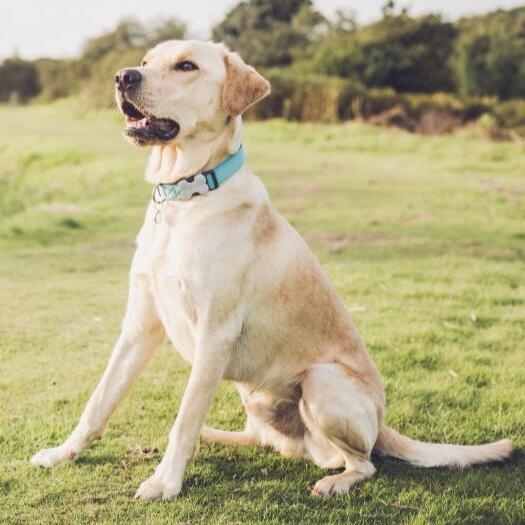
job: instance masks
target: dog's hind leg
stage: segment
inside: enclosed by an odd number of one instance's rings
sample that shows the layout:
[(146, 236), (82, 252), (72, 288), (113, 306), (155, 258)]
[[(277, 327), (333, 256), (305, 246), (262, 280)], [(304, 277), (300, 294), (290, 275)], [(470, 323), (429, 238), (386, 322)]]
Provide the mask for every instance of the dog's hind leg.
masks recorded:
[(140, 277), (132, 277), (130, 285), (129, 300), (121, 334), (116, 344), (103, 375), (89, 400), (77, 426), (63, 444), (57, 447), (42, 450), (32, 457), (31, 463), (38, 466), (51, 467), (57, 464), (76, 459), (79, 453), (94, 439), (100, 437), (111, 415), (153, 354), (155, 350), (165, 338), (165, 332), (155, 313), (155, 307), (146, 285)]
[(244, 406), (247, 411), (247, 423), (243, 431), (227, 431), (204, 426), (201, 430), (200, 439), (205, 442), (225, 445), (248, 446), (262, 445), (258, 432), (254, 431), (250, 415), (246, 406), (246, 401), (250, 394), (250, 389), (238, 382), (236, 386)]
[(247, 431), (228, 431), (220, 430), (204, 426), (201, 431), (201, 439), (206, 442), (227, 445), (254, 446), (260, 444), (260, 440), (253, 434)]
[(345, 493), (357, 482), (373, 475), (375, 470), (370, 460), (371, 453), (377, 438), (379, 426), (378, 408), (357, 378), (349, 374), (343, 366), (335, 364), (322, 364), (311, 366), (301, 384), (303, 393), (300, 405), (301, 416), (308, 430), (305, 436), (305, 445), (311, 458), (319, 465), (325, 467), (344, 466), (345, 470), (341, 473), (323, 478), (315, 484), (313, 491), (316, 495), (329, 496)]
[(256, 391), (252, 387), (238, 383), (237, 387), (247, 414), (246, 426), (243, 432), (232, 432), (203, 427), (200, 438), (204, 441), (228, 445), (270, 445), (286, 457), (305, 457), (305, 452), (303, 444), (304, 430), (304, 425), (299, 414), (298, 403), (299, 398), (297, 385), (291, 385), (285, 388), (281, 387), (277, 392), (261, 391)]

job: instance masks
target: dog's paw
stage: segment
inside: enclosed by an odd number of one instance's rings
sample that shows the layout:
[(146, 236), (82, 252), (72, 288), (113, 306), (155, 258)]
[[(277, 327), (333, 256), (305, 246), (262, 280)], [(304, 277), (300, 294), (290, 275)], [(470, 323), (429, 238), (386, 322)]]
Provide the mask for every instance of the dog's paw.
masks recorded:
[(354, 473), (344, 472), (340, 474), (328, 476), (317, 481), (311, 493), (316, 496), (331, 497), (347, 493), (355, 483), (364, 477), (364, 476)]
[(134, 499), (136, 501), (142, 501), (158, 499), (168, 500), (177, 496), (180, 492), (182, 487), (180, 483), (175, 483), (167, 481), (156, 475), (153, 476), (144, 481), (139, 487), (135, 494)]
[(62, 463), (75, 460), (77, 456), (76, 452), (70, 449), (61, 446), (53, 448), (41, 450), (30, 459), (30, 463), (35, 466), (39, 466), (49, 468)]

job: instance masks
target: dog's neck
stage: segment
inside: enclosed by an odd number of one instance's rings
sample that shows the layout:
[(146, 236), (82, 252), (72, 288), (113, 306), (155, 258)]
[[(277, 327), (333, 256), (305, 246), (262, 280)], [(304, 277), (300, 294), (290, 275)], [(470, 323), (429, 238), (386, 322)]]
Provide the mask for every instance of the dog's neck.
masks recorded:
[(225, 128), (217, 135), (212, 136), (207, 140), (201, 140), (197, 141), (193, 138), (188, 138), (175, 144), (153, 146), (145, 174), (146, 180), (154, 184), (175, 182), (180, 179), (190, 177), (200, 172), (210, 169), (238, 150), (242, 142), (242, 127), (241, 116), (230, 119)]

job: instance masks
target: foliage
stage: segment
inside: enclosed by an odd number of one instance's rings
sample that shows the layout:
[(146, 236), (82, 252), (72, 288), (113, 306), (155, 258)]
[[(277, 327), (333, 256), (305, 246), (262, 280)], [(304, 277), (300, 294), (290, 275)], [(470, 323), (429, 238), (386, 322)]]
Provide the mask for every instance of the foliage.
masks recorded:
[(481, 17), (476, 17), (463, 20), (459, 23), (460, 35), (456, 47), (455, 67), (461, 92), (466, 95), (487, 95), (496, 96), (503, 100), (514, 98), (525, 97), (525, 64), (523, 60), (525, 53), (525, 8), (519, 8), (506, 12), (500, 11)]
[(15, 58), (5, 60), (0, 66), (0, 102), (7, 101), (25, 102), (38, 96), (38, 101), (45, 102), (81, 93), (85, 104), (91, 107), (109, 107), (113, 102), (113, 80), (115, 71), (129, 65), (137, 65), (147, 49), (164, 40), (185, 38), (185, 25), (175, 19), (162, 20), (147, 26), (133, 19), (129, 19), (120, 22), (113, 30), (87, 41), (79, 57), (74, 59), (60, 60), (43, 58), (30, 62)]
[(439, 16), (431, 15), (420, 18), (413, 18), (404, 13), (400, 15), (388, 15), (378, 22), (354, 31), (335, 31), (314, 48), (308, 62), (310, 69), (328, 74), (357, 79), (371, 87), (390, 87), (398, 91), (420, 92), (451, 91), (454, 84), (448, 61), (453, 47), (456, 31), (453, 25), (442, 21)]
[[(525, 305), (523, 211), (524, 194), (523, 165), (524, 145), (477, 140), (465, 134), (431, 138), (351, 123), (342, 125), (301, 124), (278, 121), (245, 124), (249, 167), (264, 180), (276, 208), (300, 231), (318, 255), (339, 296), (350, 310), (382, 374), (387, 392), (387, 423), (416, 439), (476, 444), (509, 436), (519, 449), (508, 463), (461, 469), (425, 469), (412, 467), (394, 459), (374, 458), (378, 473), (345, 496), (324, 500), (310, 496), (309, 487), (328, 472), (305, 461), (284, 458), (267, 448), (200, 446), (188, 469), (183, 493), (173, 502), (132, 503), (133, 493), (159, 462), (188, 377), (188, 366), (167, 347), (162, 347), (112, 419), (105, 435), (73, 463), (50, 471), (29, 466), (28, 458), (41, 447), (56, 445), (71, 431), (102, 372), (119, 330), (126, 300), (128, 271), (134, 248), (133, 243), (152, 190), (141, 178), (147, 152), (131, 148), (120, 136), (122, 120), (116, 111), (91, 112), (78, 117), (78, 104), (68, 101), (57, 104), (0, 109), (0, 212), (0, 289), (1, 379), (0, 446), (1, 524), (160, 523), (225, 524), (238, 523), (306, 524), (519, 524), (525, 515), (525, 422), (522, 397), (525, 386), (523, 309)], [(217, 395), (207, 421), (218, 428), (241, 429), (244, 423), (243, 408), (232, 385), (224, 383)]]
[(42, 58), (34, 62), (38, 75), (39, 81), (42, 88), (38, 95), (39, 102), (47, 102), (77, 94), (81, 89), (83, 84), (89, 76), (89, 69), (77, 59), (63, 60)]
[(518, 131), (525, 135), (525, 100), (511, 100), (513, 101), (508, 101), (497, 104), (494, 108), (493, 113), (500, 127), (517, 130)]
[(11, 58), (3, 61), (0, 65), (0, 102), (24, 102), (36, 96), (40, 90), (40, 85), (37, 70), (33, 63), (16, 58)]
[(147, 27), (137, 21), (131, 19), (120, 22), (114, 30), (92, 39), (87, 42), (78, 61), (78, 67), (86, 71), (82, 84), (79, 88), (85, 103), (92, 107), (108, 107), (113, 103), (114, 77), (115, 72), (121, 68), (140, 64), (142, 57), (149, 48), (163, 40), (185, 38), (185, 26), (181, 23), (174, 19), (163, 21)]
[(357, 116), (352, 109), (352, 101), (365, 93), (364, 86), (358, 82), (340, 78), (314, 74), (298, 75), (292, 71), (285, 71), (278, 69), (272, 69), (263, 71), (273, 87), (270, 95), (252, 107), (246, 115), (247, 119), (262, 119), (282, 117), (289, 120), (306, 121), (335, 122), (352, 118)]
[(84, 47), (80, 59), (88, 62), (95, 63), (102, 58), (112, 53), (133, 49), (138, 49), (144, 51), (163, 40), (183, 38), (186, 30), (183, 24), (174, 19), (161, 22), (148, 27), (137, 21), (132, 19), (128, 19), (119, 23), (114, 30), (106, 33), (100, 36), (89, 40)]
[(294, 55), (311, 42), (317, 41), (328, 28), (328, 22), (321, 14), (313, 9), (311, 0), (251, 0), (237, 4), (213, 30), (213, 40), (224, 42), (230, 48), (240, 53), (247, 62), (256, 66), (283, 66), (288, 65), (293, 61)]
[[(449, 93), (418, 94), (412, 93), (398, 93), (390, 88), (367, 88), (360, 82), (348, 79), (310, 74), (298, 74), (292, 70), (270, 69), (263, 72), (272, 84), (271, 94), (250, 109), (246, 115), (248, 119), (282, 118), (294, 121), (335, 122), (343, 120), (360, 119), (371, 119), (377, 124), (398, 126), (413, 131), (438, 134), (451, 131), (463, 124), (474, 120), (483, 114), (492, 111), (495, 104), (494, 99), (472, 97), (465, 99)], [(387, 113), (395, 109), (394, 113)]]
[[(272, 82), (272, 95), (248, 113), (247, 118), (283, 117), (288, 120), (333, 122), (355, 118), (373, 119), (377, 123), (400, 126), (413, 131), (433, 129), (437, 132), (449, 131), (464, 123), (474, 121), (484, 114), (490, 115), (499, 128), (525, 134), (520, 103), (512, 101), (525, 95), (525, 7), (462, 19), (454, 24), (444, 21), (439, 15), (411, 16), (407, 8), (399, 9), (393, 0), (385, 2), (380, 21), (359, 27), (352, 13), (339, 11), (334, 20), (328, 20), (314, 8), (313, 0), (247, 0), (239, 3), (213, 28), (213, 36), (241, 54), (246, 61), (262, 69)], [(39, 59), (30, 63), (13, 57), (0, 65), (0, 102), (26, 102), (33, 99), (43, 102), (76, 95), (85, 109), (107, 107), (113, 105), (113, 77), (117, 69), (138, 64), (145, 50), (165, 39), (182, 38), (187, 34), (184, 25), (175, 18), (145, 24), (128, 18), (122, 21), (112, 30), (87, 41), (79, 57), (65, 60)], [(509, 106), (498, 106), (498, 100), (509, 101)], [(504, 132), (504, 136), (517, 138), (517, 134)]]
[(83, 85), (79, 91), (83, 104), (87, 107), (104, 108), (111, 107), (114, 103), (114, 84), (115, 72), (125, 67), (136, 66), (140, 64), (145, 53), (144, 48), (126, 48), (117, 53), (113, 51), (107, 54), (97, 61), (96, 71), (87, 77)]

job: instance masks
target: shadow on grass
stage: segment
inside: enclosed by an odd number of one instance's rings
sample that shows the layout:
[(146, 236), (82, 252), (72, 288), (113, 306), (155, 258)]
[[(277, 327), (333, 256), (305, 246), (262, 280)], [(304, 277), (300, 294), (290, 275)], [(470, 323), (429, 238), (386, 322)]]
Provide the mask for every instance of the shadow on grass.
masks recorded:
[(90, 466), (94, 465), (115, 464), (120, 464), (123, 458), (111, 455), (89, 455), (89, 453), (86, 455), (82, 455), (77, 458), (74, 463), (74, 466)]
[[(221, 497), (225, 494), (254, 497), (264, 492), (267, 500), (282, 501), (285, 493), (287, 497), (304, 500), (303, 495), (309, 495), (310, 490), (316, 480), (339, 471), (321, 469), (309, 462), (282, 458), (271, 451), (260, 450), (258, 454), (252, 451), (245, 454), (231, 450), (217, 454), (213, 453), (197, 459), (186, 478), (184, 495), (194, 494), (200, 490), (207, 491), (211, 489)], [(396, 494), (417, 488), (428, 492), (435, 496), (441, 496), (447, 491), (452, 491), (466, 499), (492, 496), (514, 498), (516, 494), (516, 487), (525, 487), (525, 452), (517, 449), (510, 459), (504, 462), (473, 466), (464, 469), (454, 468), (423, 468), (412, 466), (394, 459), (374, 457), (373, 461), (377, 469), (376, 475), (363, 484), (358, 484), (350, 494), (359, 499), (362, 486), (366, 484), (374, 491), (374, 483), (384, 488), (394, 489)]]
[[(433, 523), (441, 525), (447, 523), (519, 523), (520, 509), (516, 496), (525, 481), (525, 454), (520, 450), (506, 463), (474, 467), (462, 470), (416, 468), (390, 458), (373, 458), (378, 471), (374, 477), (357, 485), (346, 495), (333, 498), (312, 497), (310, 490), (317, 480), (336, 471), (321, 469), (306, 461), (283, 458), (271, 450), (259, 448), (243, 450), (204, 444), (199, 454), (189, 467), (181, 495), (173, 501), (161, 501), (132, 505), (131, 499), (137, 486), (147, 475), (143, 467), (158, 463), (157, 458), (144, 457), (124, 476), (111, 468), (104, 476), (116, 476), (113, 487), (104, 482), (93, 479), (79, 494), (77, 489), (64, 489), (69, 483), (50, 487), (45, 496), (39, 495), (31, 506), (53, 505), (60, 509), (68, 502), (81, 512), (88, 512), (91, 520), (95, 515), (109, 523), (121, 522), (123, 508), (138, 522), (149, 522), (146, 518), (156, 516), (160, 522), (174, 521), (192, 523), (281, 523), (285, 524), (354, 523)], [(118, 464), (121, 460), (109, 454), (84, 458), (79, 464), (87, 465)], [(502, 518), (501, 508), (509, 519)], [(80, 476), (84, 478), (89, 474), (85, 472)]]
[(417, 485), (434, 494), (441, 494), (446, 490), (452, 490), (466, 498), (496, 495), (500, 497), (516, 497), (516, 486), (525, 486), (525, 453), (520, 450), (514, 452), (511, 458), (507, 461), (481, 465), (476, 465), (464, 468), (426, 468), (416, 467), (388, 458), (379, 459), (374, 462), (378, 470), (377, 474), (388, 482), (408, 488)]

